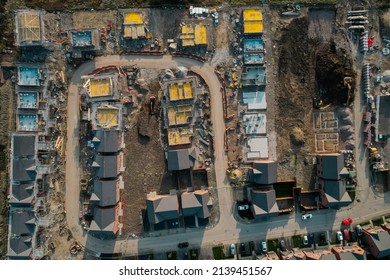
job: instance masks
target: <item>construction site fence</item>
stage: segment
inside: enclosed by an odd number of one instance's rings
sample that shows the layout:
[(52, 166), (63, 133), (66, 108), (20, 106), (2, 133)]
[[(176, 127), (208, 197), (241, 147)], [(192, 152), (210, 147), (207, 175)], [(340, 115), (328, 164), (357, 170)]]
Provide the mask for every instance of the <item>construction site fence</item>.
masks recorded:
[(130, 51), (124, 50), (120, 52), (120, 55), (146, 55), (157, 56), (161, 56), (165, 54), (161, 51)]
[(115, 65), (109, 65), (111, 66), (107, 66), (95, 69), (93, 72), (91, 72), (92, 75), (99, 74), (106, 71), (113, 70), (117, 71), (121, 76), (124, 76), (125, 74), (122, 68)]
[(175, 52), (171, 54), (173, 55), (171, 56), (178, 57), (184, 57), (193, 59), (201, 62), (205, 62), (206, 60), (206, 58), (196, 55), (188, 53)]

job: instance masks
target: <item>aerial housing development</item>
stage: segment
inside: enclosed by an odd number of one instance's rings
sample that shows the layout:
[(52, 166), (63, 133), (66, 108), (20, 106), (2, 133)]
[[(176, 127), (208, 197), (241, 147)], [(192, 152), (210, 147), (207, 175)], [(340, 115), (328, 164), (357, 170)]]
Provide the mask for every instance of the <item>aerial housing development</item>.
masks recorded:
[(104, 4), (98, 9), (63, 10), (22, 8), (9, 11), (12, 30), (8, 30), (9, 42), (0, 46), (0, 85), (2, 113), (0, 117), (1, 178), (2, 202), (0, 259), (42, 259), (67, 260), (117, 259), (200, 260), (204, 259), (263, 260), (356, 260), (389, 259), (390, 255), (390, 144), (386, 141), (390, 136), (390, 10), (388, 3), (357, 5), (352, 0), (324, 6), (259, 4), (255, 6), (195, 6), (105, 9)]

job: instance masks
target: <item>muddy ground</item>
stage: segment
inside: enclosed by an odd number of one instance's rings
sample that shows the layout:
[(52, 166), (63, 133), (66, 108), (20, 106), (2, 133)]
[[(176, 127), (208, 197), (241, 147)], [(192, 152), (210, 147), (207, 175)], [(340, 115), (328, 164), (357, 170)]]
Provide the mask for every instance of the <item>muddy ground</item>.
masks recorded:
[(150, 92), (144, 98), (144, 102), (141, 110), (137, 110), (128, 117), (128, 129), (125, 134), (125, 142), (126, 148), (124, 149), (126, 170), (124, 174), (124, 178), (125, 189), (122, 193), (122, 198), (124, 202), (124, 219), (123, 234), (134, 234), (139, 235), (142, 231), (141, 220), (142, 209), (145, 209), (145, 201), (147, 194), (153, 191), (160, 193), (165, 193), (173, 183), (165, 173), (166, 169), (163, 146), (160, 137), (160, 128), (159, 121), (160, 111), (157, 106), (155, 115), (150, 115), (148, 107), (149, 95), (153, 94), (158, 97), (158, 92), (160, 88), (157, 80), (149, 86)]
[(277, 71), (275, 91), (278, 115), (275, 119), (275, 129), (278, 133), (277, 146), (277, 156), (279, 164), (278, 173), (279, 179), (287, 179), (296, 178), (297, 184), (305, 188), (313, 188), (313, 168), (312, 159), (315, 152), (313, 122), (313, 97), (319, 97), (323, 100), (324, 105), (331, 104), (331, 108), (342, 105), (342, 83), (345, 76), (354, 76), (350, 51), (345, 31), (333, 25), (336, 13), (334, 10), (308, 10), (303, 13), (301, 17), (288, 20), (275, 16), (275, 23), (272, 28), (276, 35), (273, 39), (273, 56), (266, 59), (272, 59)]

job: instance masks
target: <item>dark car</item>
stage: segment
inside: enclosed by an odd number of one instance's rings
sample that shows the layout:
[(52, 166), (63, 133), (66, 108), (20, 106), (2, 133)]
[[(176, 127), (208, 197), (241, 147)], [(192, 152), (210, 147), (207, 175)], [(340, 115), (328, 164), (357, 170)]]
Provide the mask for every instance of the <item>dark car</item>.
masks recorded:
[(178, 244), (178, 248), (185, 248), (189, 246), (189, 243), (187, 242), (182, 242)]
[(280, 241), (280, 249), (281, 251), (285, 251), (286, 250), (285, 241), (286, 240), (282, 239)]
[(325, 244), (326, 243), (325, 234), (326, 233), (321, 233), (320, 236), (320, 242), (321, 244)]
[(344, 238), (346, 241), (350, 241), (350, 235), (348, 230), (346, 228), (343, 232)]
[(310, 245), (314, 243), (314, 235), (312, 232), (310, 235), (309, 233), (308, 241), (309, 239), (309, 243)]

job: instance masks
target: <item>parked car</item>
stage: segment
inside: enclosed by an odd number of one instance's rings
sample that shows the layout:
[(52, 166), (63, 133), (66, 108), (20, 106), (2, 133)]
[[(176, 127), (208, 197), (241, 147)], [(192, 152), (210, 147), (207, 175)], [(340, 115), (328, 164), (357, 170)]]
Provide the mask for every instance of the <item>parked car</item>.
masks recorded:
[(308, 239), (307, 235), (304, 235), (302, 240), (303, 244), (304, 245), (308, 245)]
[(178, 248), (185, 248), (189, 246), (189, 243), (187, 242), (182, 242), (178, 244)]
[(243, 255), (246, 255), (246, 250), (245, 243), (241, 243), (240, 245), (239, 252), (240, 253)]
[(321, 244), (325, 244), (326, 243), (325, 234), (326, 233), (321, 233), (320, 236), (320, 242)]
[(356, 224), (355, 230), (356, 228), (356, 232), (358, 236), (362, 236), (363, 232), (362, 233), (362, 228), (360, 224), (358, 224), (357, 226)]
[(239, 205), (238, 208), (239, 211), (244, 211), (249, 209), (249, 205), (245, 204), (247, 205)]
[(231, 244), (230, 247), (230, 251), (231, 255), (235, 255), (236, 253), (236, 248), (235, 244)]
[(281, 251), (285, 251), (286, 250), (285, 241), (283, 238), (280, 240), (280, 249)]
[(348, 218), (343, 220), (342, 219), (342, 224), (345, 225), (349, 225), (354, 221), (350, 218)]
[(348, 229), (344, 229), (343, 233), (344, 237), (344, 238), (346, 241), (350, 241), (351, 237), (350, 238), (349, 230)]
[(341, 232), (342, 231), (337, 231), (336, 236), (337, 236), (337, 240), (339, 241), (343, 241), (343, 236)]
[(308, 213), (302, 215), (302, 220), (307, 220), (312, 218), (314, 216), (312, 214)]
[(309, 235), (308, 240), (310, 245), (314, 243), (314, 234), (312, 233), (310, 234)]
[(261, 249), (263, 253), (266, 253), (268, 250), (267, 246), (267, 242), (266, 241), (262, 241), (261, 244)]

